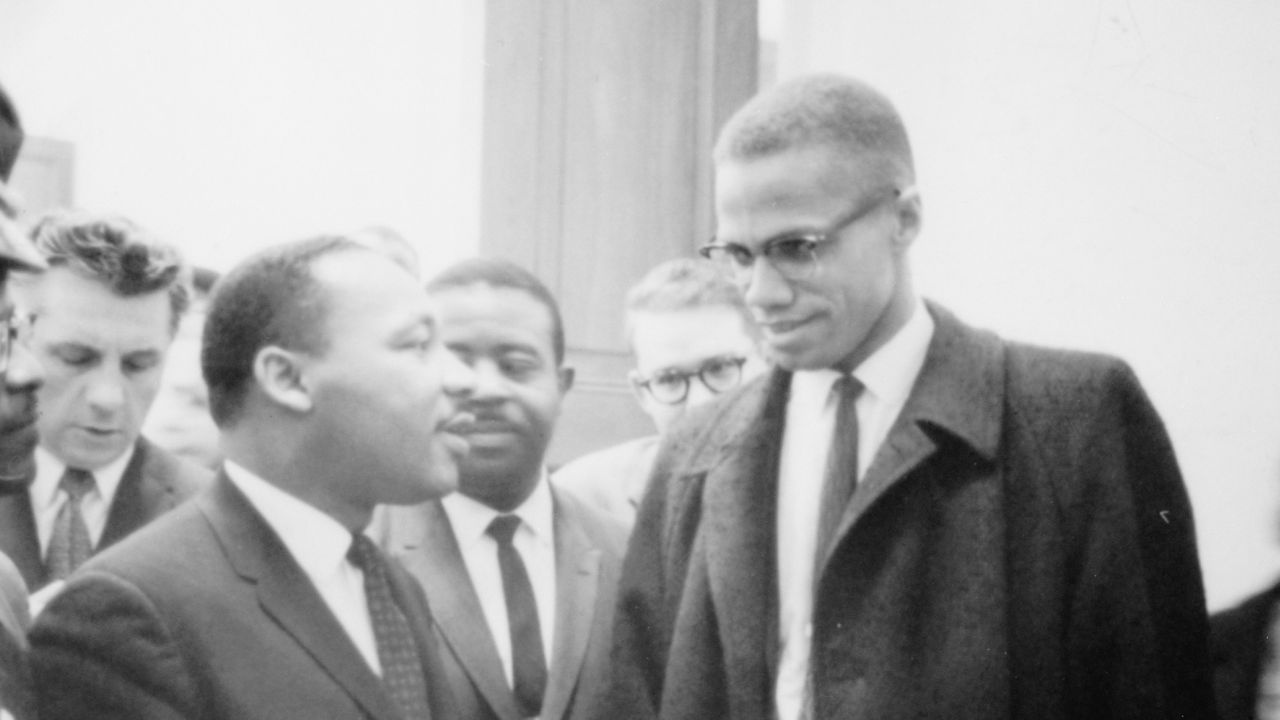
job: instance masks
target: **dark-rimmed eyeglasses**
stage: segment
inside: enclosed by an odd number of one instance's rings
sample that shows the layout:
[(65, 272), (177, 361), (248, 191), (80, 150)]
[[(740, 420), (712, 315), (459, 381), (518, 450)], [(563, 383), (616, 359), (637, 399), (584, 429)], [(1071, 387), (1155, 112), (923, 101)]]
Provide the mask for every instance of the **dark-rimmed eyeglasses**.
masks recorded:
[(660, 371), (646, 379), (633, 379), (635, 385), (646, 390), (656, 401), (664, 404), (673, 405), (684, 402), (688, 396), (691, 381), (695, 376), (711, 393), (718, 394), (737, 388), (742, 378), (742, 368), (746, 361), (744, 356), (719, 356), (707, 360), (695, 371), (687, 371), (672, 369)]
[(767, 240), (757, 253), (741, 243), (712, 241), (700, 247), (698, 251), (702, 256), (725, 266), (740, 284), (750, 278), (757, 257), (763, 256), (782, 277), (788, 280), (803, 280), (812, 276), (818, 265), (818, 251), (821, 246), (835, 241), (841, 231), (873, 212), (887, 202), (900, 198), (911, 192), (913, 188), (902, 190), (894, 188), (873, 196), (871, 201), (859, 205), (837, 219), (825, 230), (788, 233)]

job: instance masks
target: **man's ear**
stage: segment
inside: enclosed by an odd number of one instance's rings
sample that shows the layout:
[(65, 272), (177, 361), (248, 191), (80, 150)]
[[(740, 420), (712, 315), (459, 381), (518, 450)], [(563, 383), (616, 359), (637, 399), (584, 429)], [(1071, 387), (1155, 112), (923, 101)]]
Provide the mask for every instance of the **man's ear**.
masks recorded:
[(311, 410), (313, 402), (309, 388), (303, 373), (303, 358), (297, 353), (274, 346), (267, 346), (260, 349), (254, 358), (253, 369), (255, 379), (264, 394), (279, 404), (297, 413), (305, 413)]
[(560, 395), (566, 395), (572, 389), (576, 375), (575, 369), (569, 366), (565, 366), (558, 369), (557, 373)]
[(897, 211), (898, 229), (893, 241), (900, 250), (905, 250), (913, 244), (922, 227), (922, 205), (919, 192), (913, 187), (905, 191), (902, 197), (898, 199), (896, 205)]

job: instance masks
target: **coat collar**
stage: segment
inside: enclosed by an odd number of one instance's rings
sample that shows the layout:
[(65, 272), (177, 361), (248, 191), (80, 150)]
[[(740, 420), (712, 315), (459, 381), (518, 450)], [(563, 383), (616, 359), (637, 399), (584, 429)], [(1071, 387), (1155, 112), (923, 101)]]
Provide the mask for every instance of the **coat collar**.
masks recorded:
[[(772, 677), (777, 650), (776, 525), (777, 472), (791, 374), (776, 369), (716, 404), (703, 421), (713, 428), (702, 438), (691, 436), (685, 479), (704, 476), (702, 531), (713, 603), (719, 616), (730, 688), (767, 688)], [(970, 329), (941, 307), (928, 303), (936, 324), (923, 367), (899, 416), (845, 512), (836, 536), (845, 536), (875, 502), (944, 444), (959, 443), (983, 461), (992, 462), (998, 455), (1003, 411), (1003, 344), (994, 334)], [(754, 698), (739, 698), (750, 707)]]
[(397, 713), (378, 677), (374, 674), (304, 573), (272, 530), (225, 474), (220, 472), (213, 486), (196, 500), (202, 513), (208, 520), (231, 566), (243, 580), (256, 586), (259, 603), (267, 615), (271, 617), (307, 651), (338, 685), (342, 687), (374, 718), (396, 719)]

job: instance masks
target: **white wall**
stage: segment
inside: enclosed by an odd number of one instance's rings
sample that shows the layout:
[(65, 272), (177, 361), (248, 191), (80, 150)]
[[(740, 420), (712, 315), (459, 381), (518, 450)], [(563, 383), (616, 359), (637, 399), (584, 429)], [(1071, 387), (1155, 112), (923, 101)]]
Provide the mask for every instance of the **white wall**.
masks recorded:
[(898, 103), (912, 134), (926, 214), (925, 230), (916, 250), (918, 286), (968, 319), (1019, 339), (1118, 353), (1134, 365), (1171, 431), (1195, 507), (1210, 607), (1219, 608), (1280, 576), (1280, 273), (1280, 42), (1280, 4), (1233, 0), (972, 1), (764, 0), (778, 7), (778, 77), (819, 70), (852, 73), (876, 84)]
[(76, 202), (85, 208), (121, 212), (180, 243), (195, 262), (224, 270), (253, 248), (318, 232), (348, 230), (374, 223), (397, 227), (421, 251), (427, 273), (478, 249), (483, 3), (472, 0), (221, 0), (217, 2), (168, 2), (161, 0), (0, 0), (0, 78), (16, 99), (29, 133), (72, 141), (77, 150)]

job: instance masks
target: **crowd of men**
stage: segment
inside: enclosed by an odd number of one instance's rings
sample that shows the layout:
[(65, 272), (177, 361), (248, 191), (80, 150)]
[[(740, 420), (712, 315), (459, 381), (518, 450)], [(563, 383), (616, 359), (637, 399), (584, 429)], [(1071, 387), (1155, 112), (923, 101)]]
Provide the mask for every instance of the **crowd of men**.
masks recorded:
[[(1223, 619), (1212, 654), (1190, 504), (1165, 428), (1130, 368), (1114, 357), (1020, 345), (971, 326), (915, 291), (909, 255), (924, 218), (909, 140), (898, 113), (880, 92), (850, 77), (817, 76), (789, 81), (756, 96), (727, 122), (714, 149), (716, 235), (699, 253), (656, 266), (628, 293), (624, 319), (635, 365), (629, 382), (657, 432), (550, 469), (546, 452), (574, 378), (557, 298), (533, 273), (503, 259), (470, 259), (422, 282), (412, 248), (385, 228), (287, 243), (259, 251), (219, 279), (203, 311), (199, 413), (216, 427), (215, 471), (166, 451), (141, 433), (191, 297), (191, 273), (172, 244), (121, 218), (60, 212), (20, 228), (9, 192), (0, 192), (0, 718), (295, 719), (452, 719), (1208, 718), (1222, 716), (1242, 719), (1277, 703), (1266, 636), (1274, 592)], [(7, 179), (23, 135), (16, 112), (0, 92), (0, 178)]]

